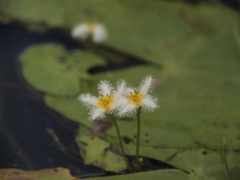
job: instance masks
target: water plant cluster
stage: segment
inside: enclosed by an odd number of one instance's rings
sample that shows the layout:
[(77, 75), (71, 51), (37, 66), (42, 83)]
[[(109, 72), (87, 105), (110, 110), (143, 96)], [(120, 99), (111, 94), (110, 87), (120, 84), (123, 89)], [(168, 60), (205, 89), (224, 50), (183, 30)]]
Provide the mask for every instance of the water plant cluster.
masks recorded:
[(78, 98), (83, 105), (90, 109), (89, 116), (89, 120), (96, 120), (105, 118), (105, 116), (109, 116), (112, 120), (116, 128), (117, 134), (118, 134), (119, 142), (122, 154), (126, 164), (128, 171), (131, 171), (131, 168), (127, 159), (124, 149), (123, 145), (120, 131), (115, 118), (114, 113), (121, 117), (130, 116), (128, 115), (137, 114), (137, 135), (136, 156), (137, 168), (140, 172), (141, 166), (139, 160), (139, 152), (140, 130), (140, 119), (141, 109), (148, 111), (154, 111), (158, 107), (159, 107), (157, 98), (152, 96), (149, 94), (152, 90), (154, 86), (155, 81), (151, 75), (144, 78), (138, 88), (132, 87), (127, 84), (125, 80), (121, 80), (117, 82), (116, 90), (107, 80), (101, 80), (98, 86), (99, 93), (99, 97), (96, 97), (88, 93), (79, 95)]

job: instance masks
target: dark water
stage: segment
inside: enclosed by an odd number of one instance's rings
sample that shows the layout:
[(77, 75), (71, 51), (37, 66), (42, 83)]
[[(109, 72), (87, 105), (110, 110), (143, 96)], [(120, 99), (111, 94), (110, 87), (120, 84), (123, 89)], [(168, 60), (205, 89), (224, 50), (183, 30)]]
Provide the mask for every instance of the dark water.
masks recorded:
[(84, 165), (80, 156), (76, 154), (72, 154), (73, 158), (65, 154), (53, 140), (46, 130), (53, 130), (59, 137), (61, 142), (67, 147), (73, 151), (78, 152), (78, 149), (74, 141), (78, 125), (70, 122), (58, 114), (48, 109), (43, 103), (41, 95), (35, 93), (31, 88), (26, 85), (19, 75), (19, 57), (24, 49), (34, 44), (53, 42), (64, 44), (69, 49), (79, 48), (79, 45), (57, 30), (51, 30), (47, 33), (42, 35), (38, 33), (30, 33), (22, 26), (18, 24), (13, 24), (9, 25), (0, 25), (0, 110), (0, 168), (15, 168), (27, 170), (34, 170), (55, 167), (61, 167), (70, 168), (73, 175), (100, 174), (106, 173), (104, 171), (95, 167)]
[[(240, 6), (240, 5), (238, 0), (182, 0), (188, 3), (195, 4), (206, 3), (213, 2), (217, 2), (226, 6), (230, 8), (235, 10), (239, 10)], [(174, 1), (176, 0), (171, 0)]]

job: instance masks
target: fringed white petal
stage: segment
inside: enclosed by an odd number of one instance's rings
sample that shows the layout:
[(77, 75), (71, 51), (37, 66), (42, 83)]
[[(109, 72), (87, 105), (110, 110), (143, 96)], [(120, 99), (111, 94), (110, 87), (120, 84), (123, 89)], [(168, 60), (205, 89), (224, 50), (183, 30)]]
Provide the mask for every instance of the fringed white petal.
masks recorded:
[(111, 106), (111, 110), (109, 111), (113, 111), (117, 109), (121, 106), (121, 103), (118, 101), (114, 102)]
[(142, 101), (142, 106), (144, 110), (148, 111), (152, 111), (158, 107), (160, 106), (157, 104), (158, 99), (153, 97), (149, 95), (146, 95), (144, 98), (143, 103)]
[[(98, 90), (101, 97), (97, 98), (88, 93), (89, 94), (81, 94), (78, 98), (84, 105), (91, 109), (89, 115), (90, 113), (90, 119), (93, 120), (97, 119), (101, 119), (105, 117), (106, 113), (112, 113), (117, 110), (120, 117), (127, 116), (137, 112), (137, 109), (140, 107), (147, 111), (152, 111), (159, 107), (158, 103), (158, 99), (148, 94), (152, 89), (154, 85), (155, 80), (154, 80), (151, 75), (144, 78), (138, 89), (133, 88), (128, 86), (124, 80), (118, 81), (116, 91), (112, 86), (107, 80), (101, 80), (98, 85)], [(98, 103), (99, 100), (103, 100), (103, 97), (106, 104), (103, 106)], [(134, 92), (135, 94), (130, 95)], [(105, 106), (107, 104), (107, 109)]]
[(136, 88), (130, 87), (126, 87), (123, 93), (123, 96), (128, 97), (131, 95), (129, 94), (136, 92)]
[(91, 110), (89, 114), (90, 116), (90, 118), (88, 119), (92, 120), (101, 119), (105, 117), (105, 111), (103, 109), (97, 108), (95, 108)]
[(74, 27), (72, 30), (71, 34), (73, 38), (79, 38), (83, 40), (87, 38), (89, 34), (88, 25), (83, 23), (84, 24), (80, 24)]
[(115, 91), (114, 92), (114, 97), (117, 102), (118, 100), (119, 99), (123, 96), (124, 90), (125, 92), (126, 86), (127, 85), (125, 81), (126, 80), (122, 80), (117, 83), (117, 87)]
[(85, 106), (90, 107), (92, 106), (96, 106), (96, 103), (98, 99), (95, 97), (88, 93), (87, 94), (83, 94), (79, 95), (77, 99)]
[(113, 89), (112, 85), (107, 81), (105, 80), (101, 80), (99, 84), (98, 85), (99, 94), (102, 95), (108, 95), (106, 94), (111, 95), (111, 92)]
[(132, 104), (128, 103), (129, 104), (126, 104), (123, 106), (122, 107), (119, 112), (120, 113), (118, 113), (120, 117), (127, 116), (128, 116), (134, 113), (135, 112), (136, 112), (137, 107)]
[(120, 98), (116, 100), (111, 106), (111, 111), (113, 111), (117, 109), (119, 109), (124, 105), (122, 104), (127, 104), (122, 102), (124, 101)]
[(96, 25), (96, 26), (93, 32), (92, 36), (93, 42), (98, 43), (100, 43), (106, 41), (107, 37), (107, 32), (106, 28), (102, 25)]
[(142, 81), (140, 86), (138, 90), (140, 92), (144, 95), (151, 91), (154, 86), (155, 81), (152, 77), (151, 75), (147, 76), (142, 80)]

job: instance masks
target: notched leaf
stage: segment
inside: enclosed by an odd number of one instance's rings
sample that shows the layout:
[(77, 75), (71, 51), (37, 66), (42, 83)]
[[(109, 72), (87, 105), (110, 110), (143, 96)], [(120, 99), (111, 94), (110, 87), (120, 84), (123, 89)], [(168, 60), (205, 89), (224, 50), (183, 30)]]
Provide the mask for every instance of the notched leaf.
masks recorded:
[(105, 65), (105, 62), (100, 58), (88, 52), (84, 51), (68, 51), (62, 46), (58, 44), (45, 44), (39, 45), (32, 46), (26, 49), (21, 56), (21, 62), (22, 72), (25, 79), (31, 85), (38, 90), (48, 94), (52, 94), (62, 96), (70, 96), (77, 95), (83, 87), (81, 84), (81, 81), (86, 80), (93, 80), (95, 76), (93, 76), (88, 73), (88, 69), (92, 67), (101, 65)]

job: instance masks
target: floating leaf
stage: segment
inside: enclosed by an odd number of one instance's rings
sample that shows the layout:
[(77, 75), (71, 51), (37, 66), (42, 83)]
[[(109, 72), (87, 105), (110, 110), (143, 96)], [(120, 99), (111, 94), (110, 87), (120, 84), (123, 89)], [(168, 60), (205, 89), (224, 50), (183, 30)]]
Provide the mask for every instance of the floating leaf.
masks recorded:
[[(55, 168), (53, 169), (48, 169), (36, 171), (27, 171), (16, 169), (0, 169), (0, 176), (1, 180), (8, 180), (19, 179), (23, 180), (27, 179), (32, 180), (79, 180), (82, 178), (76, 178), (71, 176), (68, 169), (59, 168)], [(162, 178), (170, 180), (175, 180), (176, 178), (179, 180), (190, 180), (197, 179), (192, 176), (180, 170), (156, 170), (158, 171), (143, 172), (139, 173), (127, 174), (118, 175), (106, 177), (101, 177), (87, 178), (90, 180), (106, 180), (110, 179), (119, 180), (125, 179), (130, 180), (140, 179), (139, 180), (143, 179), (145, 180), (146, 179), (153, 180)]]
[[(223, 131), (226, 127), (226, 137), (227, 141), (226, 146), (227, 150), (239, 149), (239, 132), (236, 126), (239, 122), (240, 115), (237, 109), (240, 107), (239, 100), (235, 98), (235, 95), (240, 88), (240, 84), (232, 79), (231, 88), (225, 86), (225, 82), (226, 74), (220, 74), (213, 71), (209, 72), (205, 75), (197, 71), (193, 72), (189, 69), (185, 71), (160, 71), (160, 69), (151, 67), (137, 67), (128, 69), (116, 71), (109, 76), (105, 74), (112, 83), (120, 79), (125, 79), (136, 87), (146, 74), (152, 74), (156, 80), (156, 87), (152, 94), (158, 98), (161, 107), (152, 113), (142, 112), (141, 117), (141, 130), (140, 155), (160, 160), (190, 172), (192, 169), (199, 177), (212, 176), (209, 174), (223, 174), (223, 169), (221, 163), (221, 153), (223, 149), (222, 141)], [(91, 122), (87, 118), (87, 110), (79, 104), (72, 103), (78, 101), (75, 99), (66, 99), (46, 97), (48, 106), (62, 112), (68, 117), (72, 116), (73, 120), (80, 122), (89, 126)], [(122, 136), (127, 137), (130, 141), (125, 146), (127, 154), (135, 155), (136, 127), (136, 121), (132, 120), (120, 120), (117, 121), (120, 127)], [(229, 104), (223, 108), (218, 103), (226, 99), (228, 99)], [(117, 136), (113, 126), (106, 132), (113, 136)], [(219, 150), (205, 156), (201, 153), (209, 150)], [(231, 117), (232, 112), (236, 118), (229, 122), (227, 117)], [(208, 99), (211, 94), (217, 97), (217, 100)], [(237, 166), (230, 161), (228, 166), (233, 168)], [(205, 163), (200, 164), (196, 159), (197, 156)], [(55, 104), (49, 104), (49, 99), (55, 100)], [(226, 94), (222, 94), (224, 89), (230, 91)], [(213, 161), (216, 165), (207, 162), (206, 160)], [(208, 168), (209, 172), (203, 169)]]
[(93, 178), (89, 178), (89, 180), (108, 180), (112, 179), (117, 180), (133, 180), (137, 179), (140, 180), (144, 180), (148, 179), (149, 180), (163, 179), (170, 180), (196, 180), (196, 178), (191, 175), (184, 172), (180, 170), (158, 170), (154, 171), (144, 172), (130, 174), (126, 174), (107, 177)]
[(47, 169), (36, 171), (27, 171), (16, 169), (0, 169), (0, 179), (3, 180), (14, 180), (12, 179), (19, 180), (59, 180), (73, 180), (77, 178), (72, 177), (68, 169), (60, 168), (54, 168), (52, 169)]
[[(92, 76), (88, 73), (88, 69), (92, 67), (106, 64), (100, 58), (88, 52), (74, 50), (76, 51), (68, 52), (62, 45), (56, 44), (45, 44), (41, 45), (37, 45), (29, 47), (25, 51), (21, 56), (22, 73), (27, 82), (37, 89), (46, 93), (53, 94), (61, 96), (70, 96), (77, 95), (83, 87), (85, 81), (89, 81), (94, 80), (94, 76)], [(82, 86), (80, 85), (82, 81)]]
[(110, 149), (110, 143), (107, 142), (98, 138), (98, 137), (87, 135), (83, 135), (85, 136), (79, 136), (76, 140), (79, 145), (81, 148), (81, 154), (84, 159), (84, 163), (87, 165), (91, 164), (107, 171), (117, 171), (121, 170), (126, 169), (126, 165), (123, 159), (120, 155), (114, 154)]
[(45, 95), (44, 99), (47, 106), (65, 115), (66, 117), (79, 123), (81, 123), (85, 125), (90, 126), (92, 122), (88, 119), (89, 115), (88, 114), (88, 110), (82, 107), (82, 106), (79, 102), (76, 97), (74, 98), (62, 98), (46, 95)]
[[(229, 179), (239, 179), (240, 175), (240, 173), (237, 173), (235, 170), (240, 167), (238, 163), (239, 161), (239, 153), (235, 152), (227, 151), (226, 156), (227, 161), (224, 163), (222, 152), (224, 150), (215, 151), (208, 149), (201, 148), (199, 149), (191, 149), (181, 152), (177, 153), (175, 157), (169, 161), (169, 162), (174, 164), (179, 167), (179, 165), (183, 168), (189, 172), (191, 172), (192, 175), (198, 179), (214, 179), (225, 180), (227, 175), (228, 176), (232, 178)], [(238, 158), (236, 159), (232, 159), (232, 157)], [(161, 155), (161, 151), (160, 149), (160, 153)]]
[[(153, 62), (171, 66), (172, 60), (191, 61), (193, 66), (200, 68), (207, 67), (212, 57), (206, 57), (205, 54), (210, 54), (214, 51), (221, 54), (222, 58), (229, 59), (229, 53), (236, 60), (239, 56), (237, 50), (237, 45), (233, 40), (232, 21), (240, 22), (240, 19), (237, 13), (218, 4), (213, 5), (201, 4), (197, 6), (191, 6), (184, 3), (177, 3), (164, 1), (142, 0), (121, 1), (117, 0), (108, 1), (100, 0), (99, 1), (91, 0), (85, 1), (71, 0), (67, 2), (63, 0), (53, 0), (37, 2), (34, 0), (23, 1), (3, 0), (0, 3), (0, 10), (14, 19), (20, 20), (24, 22), (44, 22), (50, 27), (56, 26), (66, 29), (82, 22), (99, 22), (105, 25), (109, 33), (109, 38), (106, 45), (119, 50)], [(173, 48), (170, 48), (165, 44), (179, 35), (184, 34), (184, 38), (175, 38), (179, 39)], [(199, 66), (194, 62), (199, 60), (205, 62), (203, 66)], [(193, 61), (191, 55), (195, 53), (198, 54)], [(216, 63), (215, 66), (221, 66), (221, 64)], [(194, 34), (192, 30), (196, 30)]]

